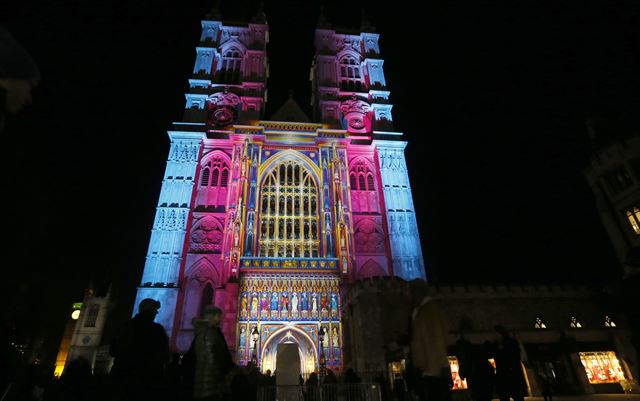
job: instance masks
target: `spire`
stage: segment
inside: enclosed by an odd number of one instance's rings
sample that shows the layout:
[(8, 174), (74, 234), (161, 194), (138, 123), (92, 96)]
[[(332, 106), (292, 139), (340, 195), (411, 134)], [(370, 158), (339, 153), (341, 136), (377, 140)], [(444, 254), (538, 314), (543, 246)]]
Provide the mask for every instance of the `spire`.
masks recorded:
[(327, 21), (324, 11), (324, 7), (325, 6), (321, 5), (320, 10), (320, 12), (317, 23), (317, 28), (331, 28), (331, 24)]
[(212, 20), (218, 20), (218, 21), (222, 19), (220, 9), (220, 0), (213, 0), (213, 5), (211, 10), (206, 16), (207, 19)]
[(361, 31), (364, 32), (375, 32), (375, 28), (369, 20), (367, 16), (366, 12), (364, 8), (362, 8), (361, 11)]
[(258, 8), (255, 15), (253, 19), (255, 23), (260, 23), (264, 24), (267, 22), (265, 10), (264, 12), (264, 0), (260, 0)]

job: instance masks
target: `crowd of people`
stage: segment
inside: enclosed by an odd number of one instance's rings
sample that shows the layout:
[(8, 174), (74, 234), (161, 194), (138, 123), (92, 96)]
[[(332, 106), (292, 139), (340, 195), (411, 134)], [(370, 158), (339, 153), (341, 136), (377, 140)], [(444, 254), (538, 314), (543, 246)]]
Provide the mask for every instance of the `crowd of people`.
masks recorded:
[[(204, 307), (201, 315), (193, 320), (194, 338), (188, 351), (183, 355), (170, 353), (169, 340), (163, 327), (154, 321), (161, 303), (152, 299), (143, 299), (139, 305), (137, 314), (121, 327), (111, 342), (110, 352), (115, 360), (108, 376), (93, 375), (90, 361), (82, 357), (70, 361), (59, 380), (53, 380), (39, 365), (31, 365), (19, 386), (9, 387), (0, 400), (63, 400), (67, 401), (94, 400), (112, 401), (146, 399), (162, 400), (254, 401), (262, 388), (262, 399), (275, 399), (267, 392), (274, 391), (277, 385), (276, 374), (269, 371), (262, 374), (256, 366), (239, 367), (235, 366), (220, 327), (222, 310), (212, 305)], [(392, 382), (382, 373), (368, 378), (372, 384), (378, 383), (383, 401), (445, 401), (451, 399), (452, 378), (447, 359), (447, 321), (436, 303), (426, 300), (413, 317), (413, 336), (406, 372), (396, 374)], [(521, 365), (519, 344), (503, 326), (494, 326), (499, 339), (495, 342), (485, 342), (481, 347), (473, 346), (462, 337), (458, 340), (459, 376), (466, 379), (473, 401), (490, 401), (496, 393), (501, 401), (523, 401), (527, 388)], [(314, 371), (306, 379), (299, 377), (300, 393), (303, 400), (314, 401), (321, 392), (323, 400), (337, 399), (338, 391), (349, 400), (366, 399), (359, 394), (364, 387), (355, 385), (363, 381), (353, 369), (348, 368), (339, 376), (329, 369), (321, 376)], [(544, 383), (545, 398), (551, 400), (551, 383)]]

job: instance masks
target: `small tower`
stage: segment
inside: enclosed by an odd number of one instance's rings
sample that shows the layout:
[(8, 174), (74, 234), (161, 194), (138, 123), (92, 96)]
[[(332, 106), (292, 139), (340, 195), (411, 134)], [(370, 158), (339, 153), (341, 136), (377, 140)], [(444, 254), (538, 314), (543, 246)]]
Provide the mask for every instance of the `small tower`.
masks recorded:
[(592, 121), (587, 121), (588, 132), (595, 147), (589, 166), (585, 170), (585, 175), (594, 194), (599, 214), (602, 222), (612, 243), (619, 261), (623, 268), (626, 278), (640, 273), (640, 137), (638, 133), (622, 136), (618, 139), (607, 138), (596, 131)]
[[(106, 293), (98, 294), (96, 288), (90, 283), (81, 302), (74, 303), (70, 313), (56, 361), (54, 376), (60, 376), (65, 368), (70, 362), (82, 357), (86, 359), (93, 369), (97, 368), (96, 363), (101, 364), (101, 348), (102, 338), (108, 315), (113, 305), (110, 285)], [(109, 368), (105, 366), (101, 373), (107, 373)]]

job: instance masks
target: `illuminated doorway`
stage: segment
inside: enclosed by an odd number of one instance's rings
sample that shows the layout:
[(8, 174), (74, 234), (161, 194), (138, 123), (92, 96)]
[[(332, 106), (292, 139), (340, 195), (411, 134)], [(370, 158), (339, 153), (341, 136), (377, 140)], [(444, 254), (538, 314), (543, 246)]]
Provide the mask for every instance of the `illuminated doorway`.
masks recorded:
[(305, 379), (312, 373), (317, 370), (317, 363), (318, 359), (317, 352), (317, 348), (307, 334), (298, 329), (293, 326), (283, 326), (283, 328), (273, 333), (266, 341), (261, 350), (260, 367), (263, 373), (269, 370), (273, 372), (279, 369), (277, 365), (278, 347), (281, 344), (296, 344), (298, 349), (299, 361), (294, 363), (300, 363), (300, 372)]

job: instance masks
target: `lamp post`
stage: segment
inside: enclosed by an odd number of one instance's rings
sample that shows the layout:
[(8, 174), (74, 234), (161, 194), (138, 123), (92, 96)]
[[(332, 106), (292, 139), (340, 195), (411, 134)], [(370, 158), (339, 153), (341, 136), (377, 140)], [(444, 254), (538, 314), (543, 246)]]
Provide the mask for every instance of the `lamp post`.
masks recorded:
[(319, 333), (320, 349), (320, 366), (319, 371), (321, 379), (325, 377), (326, 375), (326, 359), (324, 353), (324, 344), (325, 334), (324, 327), (321, 326), (320, 329)]
[(253, 345), (251, 363), (253, 367), (258, 367), (257, 350), (257, 344), (259, 337), (259, 333), (257, 327), (255, 325), (251, 334), (253, 343)]

